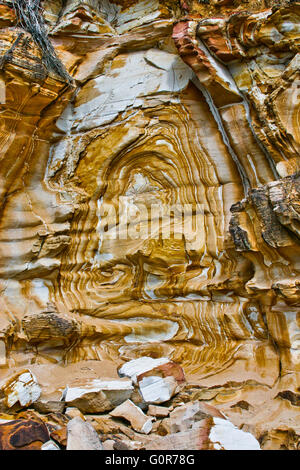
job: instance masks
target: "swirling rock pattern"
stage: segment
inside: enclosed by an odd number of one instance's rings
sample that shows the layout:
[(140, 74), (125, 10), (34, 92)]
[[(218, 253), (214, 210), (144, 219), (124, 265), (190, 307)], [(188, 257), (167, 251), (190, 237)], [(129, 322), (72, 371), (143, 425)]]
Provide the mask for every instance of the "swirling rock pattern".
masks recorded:
[[(0, 113), (0, 372), (5, 378), (9, 367), (22, 370), (30, 364), (42, 366), (78, 363), (82, 361), (111, 361), (114, 367), (141, 356), (166, 357), (182, 366), (191, 385), (190, 398), (209, 400), (232, 418), (233, 423), (252, 431), (266, 448), (276, 447), (279, 439), (284, 449), (297, 447), (299, 404), (293, 397), (298, 395), (300, 362), (299, 287), (299, 3), (286, 1), (106, 0), (44, 0), (41, 11), (51, 43), (72, 80), (68, 81), (47, 67), (41, 49), (32, 36), (20, 26), (11, 0), (0, 3)], [(161, 237), (162, 226), (148, 213), (152, 203), (159, 207), (189, 204), (190, 236), (177, 237), (175, 220), (168, 238)], [(120, 235), (127, 202), (148, 209), (139, 227), (132, 227), (131, 237), (113, 238), (113, 216), (105, 209), (113, 207)], [(137, 236), (141, 229), (147, 229), (154, 219), (153, 229), (144, 237)]]

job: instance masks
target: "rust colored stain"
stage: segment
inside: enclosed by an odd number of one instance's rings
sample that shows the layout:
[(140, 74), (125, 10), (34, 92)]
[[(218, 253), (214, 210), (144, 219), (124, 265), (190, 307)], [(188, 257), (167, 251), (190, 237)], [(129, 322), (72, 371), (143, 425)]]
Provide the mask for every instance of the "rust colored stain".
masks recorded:
[(47, 428), (43, 423), (32, 420), (13, 420), (7, 423), (0, 424), (0, 450), (40, 450), (43, 443), (47, 442), (50, 438)]

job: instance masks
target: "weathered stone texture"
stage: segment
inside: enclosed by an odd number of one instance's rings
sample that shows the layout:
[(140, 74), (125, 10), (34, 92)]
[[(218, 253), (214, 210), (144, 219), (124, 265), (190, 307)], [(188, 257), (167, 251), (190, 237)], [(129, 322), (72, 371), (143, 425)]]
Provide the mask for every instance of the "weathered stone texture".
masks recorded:
[[(66, 386), (71, 368), (82, 361), (109, 361), (113, 371), (126, 361), (143, 357), (166, 358), (177, 367), (141, 376), (139, 381), (169, 383), (170, 398), (177, 394), (186, 401), (197, 399), (208, 401), (226, 414), (234, 424), (252, 432), (266, 448), (297, 448), (299, 413), (300, 333), (299, 298), (300, 287), (299, 112), (299, 2), (289, 1), (107, 0), (44, 0), (40, 13), (57, 57), (71, 78), (50, 67), (37, 41), (19, 21), (11, 0), (0, 3), (0, 380), (26, 369), (66, 367)], [(182, 238), (174, 216), (169, 237), (163, 239), (159, 222), (148, 214), (152, 203), (163, 207), (190, 203), (189, 230)], [(113, 238), (113, 207), (119, 230), (124, 235), (123, 218), (129, 203), (148, 208), (139, 226), (131, 227), (130, 237)], [(207, 440), (212, 421), (192, 431), (182, 431), (187, 438)], [(99, 390), (92, 414), (101, 404), (108, 412), (115, 405)], [(40, 446), (50, 440), (36, 435), (23, 446)], [(71, 405), (88, 412), (84, 398)], [(134, 393), (140, 408), (148, 401)], [(191, 388), (185, 393), (180, 387), (186, 380)], [(176, 376), (175, 368), (184, 369), (185, 377)], [(105, 372), (89, 379), (108, 379)], [(162, 445), (169, 446), (170, 440), (161, 435)], [(4, 446), (15, 446), (1, 437)], [(1, 411), (6, 396), (0, 396)], [(55, 402), (59, 396), (46, 399)]]

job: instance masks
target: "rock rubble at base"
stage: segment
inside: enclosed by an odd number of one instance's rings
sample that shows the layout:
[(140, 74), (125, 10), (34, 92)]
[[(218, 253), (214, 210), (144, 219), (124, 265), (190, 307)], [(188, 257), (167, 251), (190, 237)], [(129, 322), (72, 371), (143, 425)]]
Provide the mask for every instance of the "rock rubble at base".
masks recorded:
[[(128, 376), (120, 379), (76, 379), (76, 386), (70, 387), (66, 385), (62, 392), (61, 401), (43, 398), (43, 387), (29, 370), (14, 375), (3, 384), (1, 390), (8, 398), (6, 414), (0, 414), (0, 450), (15, 450), (15, 436), (18, 435), (18, 446), (24, 450), (149, 450), (221, 450), (234, 449), (245, 450), (260, 449), (259, 443), (253, 435), (239, 429), (227, 419), (221, 411), (205, 402), (197, 400), (186, 403), (180, 401), (180, 392), (184, 392), (186, 384), (183, 371), (179, 365), (165, 358), (155, 359), (143, 357), (136, 361), (130, 361), (119, 368), (119, 374)], [(157, 379), (181, 385), (160, 405), (153, 404), (154, 393), (152, 393), (152, 402), (141, 401), (139, 396), (145, 397), (142, 382), (146, 379)], [(20, 412), (13, 411), (11, 404), (17, 401), (24, 410)]]
[(143, 411), (130, 400), (126, 400), (122, 405), (120, 405), (111, 412), (110, 413), (111, 416), (124, 418), (129, 421), (135, 431), (139, 432), (143, 434), (149, 434), (152, 429), (152, 418), (150, 418), (143, 413)]
[[(139, 433), (121, 419), (108, 414), (128, 398), (148, 416), (149, 405), (162, 406), (171, 412), (186, 404), (206, 401), (220, 408), (237, 427), (255, 435), (263, 448), (300, 449), (300, 404), (299, 381), (300, 359), (299, 313), (300, 297), (299, 268), (300, 251), (299, 16), (299, 0), (0, 0), (0, 380), (29, 367), (43, 390), (39, 398), (36, 384), (18, 379), (12, 388), (0, 393), (0, 412), (23, 420), (41, 416), (60, 446), (65, 447), (67, 421), (77, 416), (94, 424), (113, 447), (142, 447), (149, 438), (194, 431), (190, 425), (197, 418), (190, 409), (179, 424), (169, 416), (156, 416), (150, 434)], [(60, 399), (63, 389), (86, 388), (86, 380), (118, 379), (116, 369), (125, 360), (130, 370), (138, 359), (138, 370), (132, 374), (133, 393), (116, 401), (101, 389), (66, 403)], [(113, 362), (113, 373), (89, 373), (89, 367), (74, 374), (80, 362)], [(186, 379), (197, 387), (187, 389), (176, 361), (184, 368)], [(28, 21), (29, 5), (36, 5), (37, 18)], [(37, 41), (37, 27), (45, 21), (45, 34)], [(21, 417), (25, 404), (32, 410)], [(110, 429), (119, 429), (119, 437), (115, 438)], [(51, 49), (47, 56), (44, 39)]]
[(103, 447), (97, 433), (91, 424), (84, 421), (79, 417), (75, 417), (69, 422), (67, 426), (67, 450), (102, 450)]
[(100, 413), (112, 410), (115, 406), (119, 405), (130, 397), (134, 389), (131, 380), (122, 379), (120, 380), (95, 380), (87, 381), (76, 387), (67, 387), (63, 392), (61, 400), (71, 407), (77, 407), (82, 413)]
[(17, 403), (24, 407), (28, 406), (37, 401), (41, 393), (41, 389), (37, 382), (35, 377), (30, 370), (25, 370), (15, 375), (5, 382), (1, 387), (2, 392), (4, 393), (7, 406), (10, 408)]

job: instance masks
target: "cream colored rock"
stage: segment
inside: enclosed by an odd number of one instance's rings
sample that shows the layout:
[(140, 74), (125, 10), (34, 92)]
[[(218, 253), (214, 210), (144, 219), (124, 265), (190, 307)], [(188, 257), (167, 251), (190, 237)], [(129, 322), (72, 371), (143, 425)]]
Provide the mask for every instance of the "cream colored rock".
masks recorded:
[(165, 418), (165, 417), (169, 416), (170, 412), (169, 409), (161, 406), (149, 405), (147, 414), (154, 417), (161, 418)]
[(69, 418), (72, 419), (76, 417), (80, 417), (81, 419), (85, 421), (85, 417), (84, 416), (80, 411), (80, 410), (74, 407), (67, 407), (65, 411), (65, 415)]
[(6, 359), (6, 346), (4, 341), (0, 340), (0, 366), (2, 366), (6, 365), (7, 360)]
[[(174, 393), (173, 402), (207, 400), (226, 411), (233, 423), (251, 431), (267, 447), (297, 448), (299, 437), (296, 408), (300, 365), (299, 332), (299, 77), (299, 2), (278, 1), (118, 0), (113, 1), (45, 0), (33, 24), (45, 24), (44, 38), (49, 47), (47, 54), (19, 18), (11, 2), (4, 0), (0, 6), (0, 207), (0, 380), (29, 368), (37, 377), (46, 398), (56, 400), (66, 386), (81, 388), (80, 379), (115, 378), (118, 365), (141, 358), (166, 358), (178, 367), (162, 364), (139, 378), (151, 399), (159, 400)], [(187, 204), (183, 238), (179, 211)], [(137, 386), (131, 400), (145, 406)], [(130, 208), (134, 221), (129, 225), (123, 221)], [(110, 364), (108, 372), (96, 371), (106, 360)], [(162, 211), (161, 220), (150, 209), (155, 204)], [(185, 382), (178, 369), (182, 366), (189, 388), (182, 390)], [(97, 406), (110, 407), (103, 395)], [(28, 2), (19, 2), (26, 18)], [(153, 386), (158, 381), (158, 394)]]
[(40, 400), (35, 401), (34, 405), (34, 409), (40, 413), (44, 414), (53, 413), (64, 413), (65, 403), (61, 401), (51, 400), (47, 401), (38, 399)]
[(81, 418), (77, 417), (69, 421), (67, 427), (67, 445), (66, 450), (102, 450), (103, 448), (100, 440), (95, 430), (92, 425), (84, 421)]
[(164, 437), (157, 436), (145, 445), (147, 450), (260, 450), (259, 443), (252, 434), (240, 430), (229, 421), (219, 418), (212, 418), (212, 421), (205, 419), (197, 423), (193, 428), (189, 430), (168, 435)]
[(143, 398), (146, 403), (154, 403), (158, 404), (166, 402), (170, 400), (179, 390), (178, 385), (176, 381), (172, 376), (164, 378), (159, 377), (155, 376), (148, 376), (139, 381), (139, 389)]
[(218, 450), (260, 450), (260, 446), (259, 443), (252, 434), (240, 430), (233, 425), (230, 421), (214, 417), (213, 420), (213, 425), (210, 430), (209, 439), (212, 443), (213, 449)]
[(131, 380), (125, 379), (115, 380), (108, 381), (94, 380), (88, 381), (77, 387), (68, 387), (63, 391), (62, 400), (69, 406), (77, 407), (82, 413), (98, 413), (111, 410), (112, 409), (130, 397), (133, 391), (133, 388)]
[(145, 403), (163, 403), (169, 400), (173, 396), (180, 391), (181, 385), (185, 382), (184, 373), (180, 366), (174, 363), (167, 358), (152, 359), (151, 357), (143, 357), (124, 364), (119, 370), (119, 374), (127, 376), (131, 378), (133, 382), (138, 384), (139, 390)]
[(7, 406), (10, 408), (15, 404), (18, 403), (22, 406), (26, 407), (32, 404), (39, 399), (41, 393), (41, 389), (34, 376), (29, 369), (28, 369), (11, 377), (1, 386), (1, 390), (2, 390), (5, 396)]
[(114, 417), (120, 417), (124, 418), (129, 421), (134, 430), (143, 434), (149, 434), (152, 429), (152, 422), (153, 418), (150, 418), (144, 414), (142, 410), (138, 407), (130, 400), (126, 400), (126, 401), (110, 412), (110, 415)]
[(109, 439), (103, 442), (103, 450), (108, 451), (113, 451), (114, 449), (114, 445), (115, 441), (110, 439)]
[(119, 375), (122, 376), (130, 377), (134, 383), (137, 383), (139, 376), (154, 369), (162, 365), (168, 364), (171, 361), (167, 358), (154, 359), (150, 357), (140, 357), (140, 358), (130, 361), (124, 364), (119, 370)]
[(41, 446), (41, 450), (48, 450), (46, 451), (53, 450), (60, 450), (60, 447), (52, 440), (50, 440), (48, 441)]

